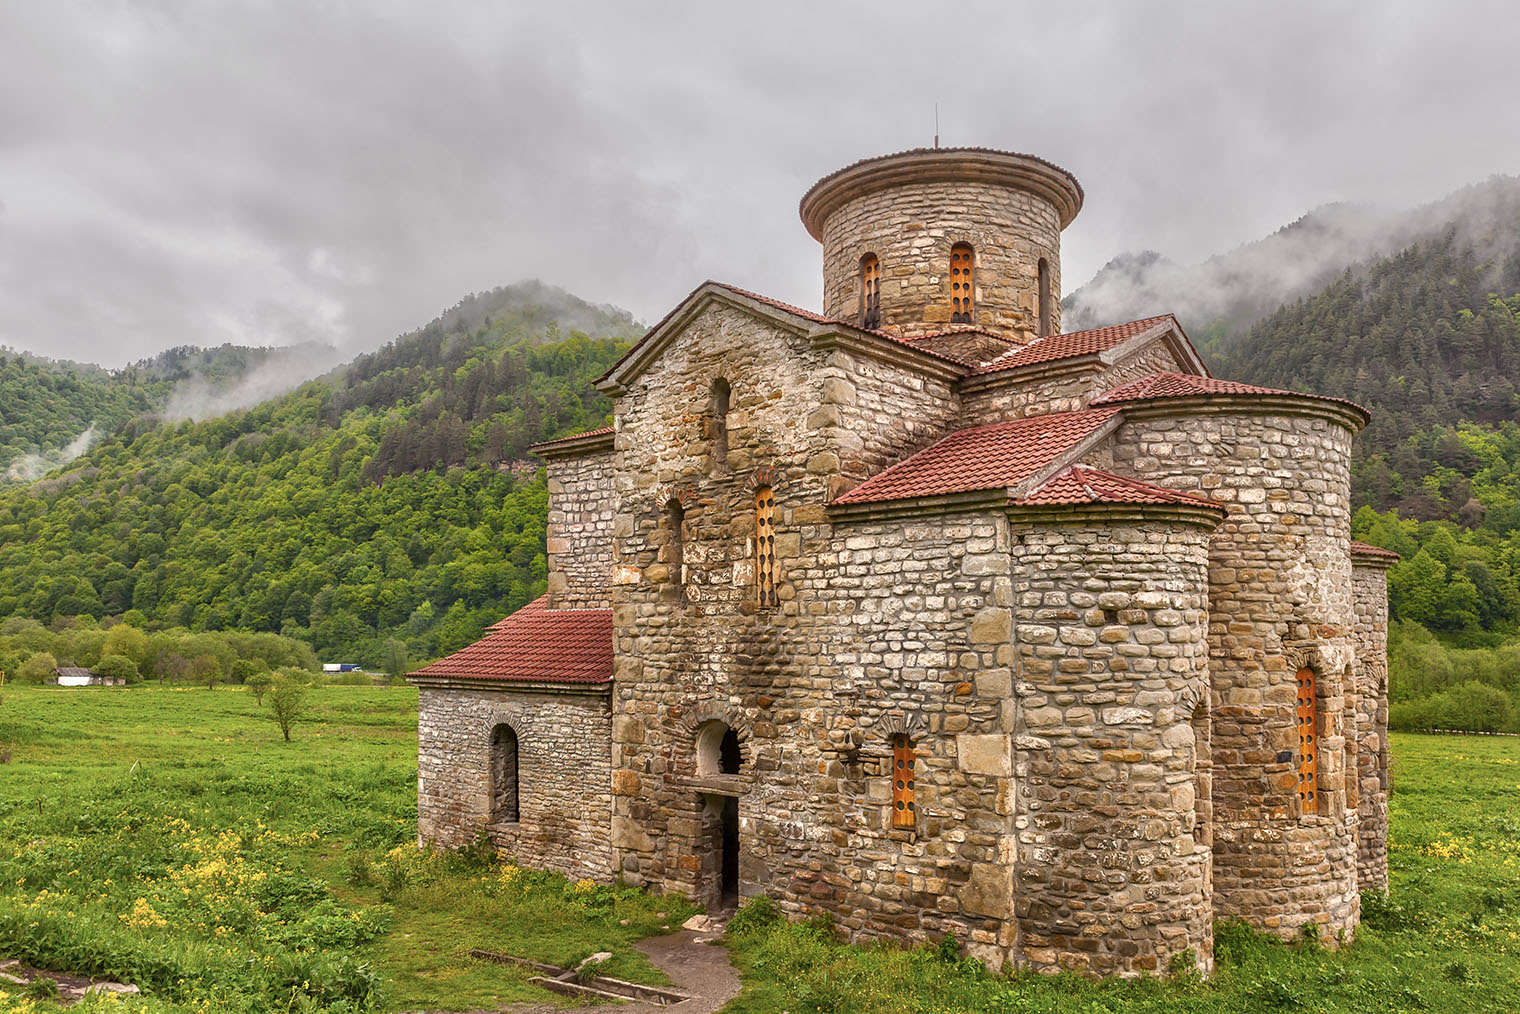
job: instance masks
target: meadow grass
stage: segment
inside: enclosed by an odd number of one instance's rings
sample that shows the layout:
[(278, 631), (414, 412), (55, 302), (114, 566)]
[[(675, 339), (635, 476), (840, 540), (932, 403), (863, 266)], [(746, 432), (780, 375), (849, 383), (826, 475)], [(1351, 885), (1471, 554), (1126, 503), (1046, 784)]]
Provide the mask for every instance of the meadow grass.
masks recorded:
[[(12, 759), (0, 768), (0, 954), (54, 970), (114, 977), (141, 985), (151, 996), (125, 1005), (147, 1011), (348, 1011), (492, 1007), (516, 1000), (549, 1000), (521, 971), (469, 958), (476, 946), (569, 965), (601, 949), (614, 952), (607, 973), (657, 983), (665, 980), (630, 943), (678, 924), (693, 910), (687, 903), (523, 870), (479, 851), (441, 854), (416, 849), (416, 690), (321, 687), (289, 744), (251, 694), (232, 688), (84, 690), (0, 688), (0, 751), (9, 747)], [(14, 990), (0, 1005), (26, 1009), (32, 1004)]]
[[(571, 965), (598, 949), (613, 951), (609, 974), (656, 983), (663, 979), (630, 944), (679, 923), (693, 910), (683, 901), (535, 873), (472, 850), (439, 855), (415, 849), (416, 692), (408, 688), (320, 688), (289, 745), (251, 695), (234, 688), (82, 690), (0, 687), (0, 774), (0, 954), (63, 971), (119, 977), (150, 991), (145, 998), (89, 1005), (151, 1012), (460, 1010), (549, 999), (518, 970), (470, 959), (475, 946)], [(1390, 898), (1364, 896), (1365, 923), (1354, 945), (1336, 951), (1308, 941), (1287, 947), (1232, 923), (1218, 925), (1215, 978), (1093, 983), (1071, 976), (992, 975), (943, 948), (847, 947), (821, 924), (784, 924), (747, 912), (729, 938), (746, 987), (732, 1009), (746, 1012), (1195, 1011), (1506, 1011), (1520, 1009), (1520, 739), (1395, 735)], [(14, 990), (0, 1010), (48, 1010)]]
[(1363, 894), (1364, 924), (1353, 945), (1333, 950), (1312, 939), (1285, 945), (1232, 922), (1216, 923), (1216, 974), (1210, 979), (1091, 982), (1074, 976), (988, 975), (980, 966), (931, 947), (908, 950), (895, 946), (841, 947), (824, 925), (783, 923), (756, 917), (731, 926), (730, 945), (746, 985), (731, 1012), (795, 1011), (876, 1014), (991, 1011), (1050, 1012), (1242, 1012), (1308, 1010), (1319, 1012), (1447, 1011), (1504, 1012), (1520, 1010), (1520, 739), (1395, 734), (1389, 896)]

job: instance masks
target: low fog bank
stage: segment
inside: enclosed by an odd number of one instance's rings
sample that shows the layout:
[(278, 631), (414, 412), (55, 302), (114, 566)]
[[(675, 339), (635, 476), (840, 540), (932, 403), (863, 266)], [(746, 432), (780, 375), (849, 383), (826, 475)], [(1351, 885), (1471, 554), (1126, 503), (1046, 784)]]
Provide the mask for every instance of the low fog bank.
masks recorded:
[(1285, 304), (1314, 293), (1348, 267), (1402, 250), (1424, 239), (1453, 232), (1460, 243), (1472, 246), (1497, 267), (1520, 250), (1520, 177), (1497, 176), (1451, 194), (1439, 201), (1413, 209), (1389, 210), (1354, 204), (1335, 204), (1318, 208), (1272, 235), (1196, 264), (1179, 264), (1154, 251), (1121, 254), (1063, 300), (1063, 331), (1076, 331), (1169, 312), (1176, 315), (1185, 327), (1201, 332), (1222, 321), (1227, 330), (1236, 333)]
[(30, 482), (41, 478), (50, 472), (66, 465), (85, 454), (98, 437), (96, 426), (92, 424), (67, 444), (51, 450), (18, 456), (5, 466), (2, 474), (5, 482)]
[(300, 345), (270, 349), (263, 360), (232, 379), (213, 379), (197, 374), (179, 382), (170, 394), (161, 413), (164, 417), (175, 421), (187, 419), (198, 421), (246, 408), (285, 393), (339, 365), (344, 356), (333, 346), (307, 343)]

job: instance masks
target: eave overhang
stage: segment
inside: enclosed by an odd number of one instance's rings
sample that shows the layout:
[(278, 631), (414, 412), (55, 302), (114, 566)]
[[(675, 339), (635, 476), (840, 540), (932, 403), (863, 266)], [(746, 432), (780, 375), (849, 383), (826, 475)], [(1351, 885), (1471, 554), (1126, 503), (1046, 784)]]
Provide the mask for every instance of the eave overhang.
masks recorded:
[(607, 696), (612, 692), (613, 681), (591, 682), (569, 682), (514, 680), (457, 676), (422, 676), (413, 674), (405, 677), (407, 682), (421, 689), (446, 690), (484, 690), (514, 693), (540, 693), (591, 696)]

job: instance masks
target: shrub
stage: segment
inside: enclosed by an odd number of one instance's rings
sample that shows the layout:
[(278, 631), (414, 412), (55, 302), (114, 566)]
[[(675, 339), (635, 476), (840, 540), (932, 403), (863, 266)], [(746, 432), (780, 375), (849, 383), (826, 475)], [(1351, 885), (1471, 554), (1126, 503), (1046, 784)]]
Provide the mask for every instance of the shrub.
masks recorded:
[(243, 684), (247, 690), (255, 695), (257, 704), (262, 705), (262, 700), (264, 695), (274, 683), (274, 675), (267, 671), (256, 671), (244, 677)]
[(756, 932), (774, 925), (780, 918), (780, 914), (774, 902), (768, 896), (760, 895), (746, 901), (728, 923), (727, 930), (728, 934), (743, 935)]
[(19, 682), (40, 684), (45, 682), (48, 678), (54, 675), (58, 664), (56, 659), (52, 654), (45, 652), (39, 652), (30, 656), (18, 669), (16, 675)]

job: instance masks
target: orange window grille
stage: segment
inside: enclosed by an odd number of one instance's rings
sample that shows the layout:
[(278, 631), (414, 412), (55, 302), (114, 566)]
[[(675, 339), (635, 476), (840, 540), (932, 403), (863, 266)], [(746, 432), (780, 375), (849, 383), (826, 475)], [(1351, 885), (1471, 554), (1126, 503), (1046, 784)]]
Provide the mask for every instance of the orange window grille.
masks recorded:
[(757, 603), (761, 606), (774, 606), (777, 602), (776, 585), (775, 532), (775, 505), (773, 489), (769, 486), (763, 486), (757, 489), (755, 506), (756, 516), (756, 581)]
[(1303, 813), (1318, 812), (1317, 769), (1316, 690), (1314, 670), (1305, 666), (1296, 673), (1296, 714), (1299, 745), (1297, 758), (1298, 768), (1298, 795)]
[(862, 328), (874, 329), (880, 327), (880, 267), (878, 258), (873, 254), (866, 254), (861, 260), (861, 284)]
[(972, 323), (974, 304), (974, 254), (971, 245), (962, 243), (951, 247), (951, 323)]
[(915, 756), (911, 741), (906, 734), (895, 734), (892, 740), (892, 826), (898, 828), (914, 828), (916, 824), (916, 815), (914, 781), (915, 777)]

